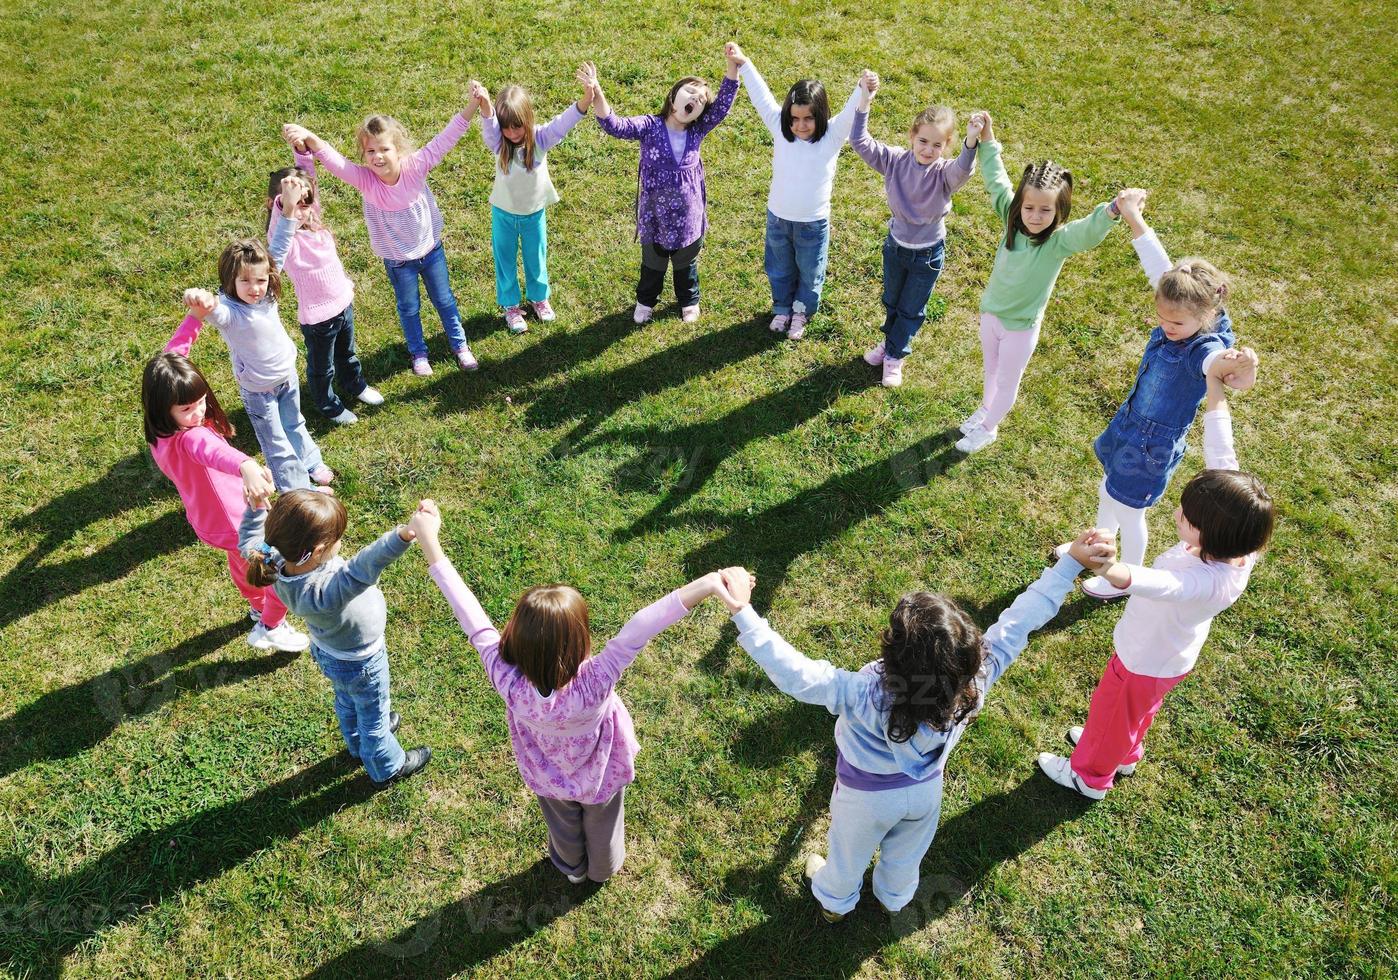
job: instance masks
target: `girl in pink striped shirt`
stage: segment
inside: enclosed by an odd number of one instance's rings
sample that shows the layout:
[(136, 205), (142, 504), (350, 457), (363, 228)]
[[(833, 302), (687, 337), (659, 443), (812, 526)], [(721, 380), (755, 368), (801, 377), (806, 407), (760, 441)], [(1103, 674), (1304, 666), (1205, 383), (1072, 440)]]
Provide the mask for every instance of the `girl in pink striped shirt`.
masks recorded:
[(383, 260), (395, 294), (399, 318), (415, 374), (423, 376), (432, 374), (420, 317), (419, 277), (442, 321), (450, 345), (462, 370), (475, 370), (479, 364), (469, 348), (455, 298), (451, 290), (442, 239), (444, 222), (426, 177), (466, 133), (475, 111), (475, 104), (469, 101), (466, 109), (456, 115), (428, 145), (415, 151), (405, 128), (396, 118), (380, 115), (368, 116), (355, 133), (365, 165), (350, 164), (338, 151), (301, 125), (285, 124), (282, 135), (290, 143), (303, 145), (328, 171), (361, 191), (372, 251)]
[(423, 501), (410, 523), (433, 577), (480, 657), (490, 683), (505, 702), (508, 729), (523, 781), (536, 794), (547, 825), (551, 863), (573, 883), (606, 881), (624, 861), (624, 791), (634, 777), (634, 758), (639, 747), (628, 711), (614, 690), (619, 677), (655, 635), (684, 617), (698, 602), (727, 593), (717, 571), (679, 588), (634, 615), (598, 655), (592, 657), (587, 605), (572, 587), (554, 584), (529, 588), (520, 598), (502, 636), (447, 558), (439, 542), (441, 518), (434, 502)]

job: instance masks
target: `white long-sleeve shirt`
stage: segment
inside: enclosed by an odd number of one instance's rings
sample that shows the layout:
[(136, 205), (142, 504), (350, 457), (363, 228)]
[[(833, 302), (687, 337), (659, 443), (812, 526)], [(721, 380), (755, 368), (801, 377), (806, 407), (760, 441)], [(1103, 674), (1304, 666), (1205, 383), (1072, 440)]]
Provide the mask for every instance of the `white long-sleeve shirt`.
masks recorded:
[(848, 139), (860, 98), (860, 90), (857, 84), (840, 113), (829, 120), (825, 135), (819, 141), (787, 140), (781, 130), (781, 103), (777, 102), (763, 79), (750, 61), (740, 69), (740, 77), (760, 118), (773, 137), (773, 170), (767, 208), (777, 217), (788, 221), (805, 222), (828, 218), (839, 152)]
[[(1130, 597), (1114, 632), (1115, 651), (1125, 667), (1134, 674), (1163, 678), (1183, 676), (1193, 670), (1214, 618), (1232, 605), (1243, 593), (1259, 554), (1248, 554), (1238, 565), (1225, 561), (1206, 561), (1189, 552), (1183, 541), (1157, 557), (1152, 567), (1131, 566), (1131, 582), (1126, 591)], [(1204, 455), (1207, 468), (1237, 470), (1230, 414), (1226, 408), (1204, 414)]]

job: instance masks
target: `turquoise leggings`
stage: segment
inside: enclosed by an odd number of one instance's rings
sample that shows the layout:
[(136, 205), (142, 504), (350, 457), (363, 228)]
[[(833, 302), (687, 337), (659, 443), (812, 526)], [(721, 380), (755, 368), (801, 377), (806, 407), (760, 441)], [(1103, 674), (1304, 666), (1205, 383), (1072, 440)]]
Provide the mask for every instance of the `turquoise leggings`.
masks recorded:
[(546, 214), (544, 208), (528, 215), (515, 215), (492, 205), (492, 247), (495, 271), (497, 301), (501, 307), (521, 306), (521, 296), (518, 278), (517, 257), (522, 249), (525, 280), (525, 295), (532, 303), (548, 299), (549, 291), (547, 264), (547, 237)]

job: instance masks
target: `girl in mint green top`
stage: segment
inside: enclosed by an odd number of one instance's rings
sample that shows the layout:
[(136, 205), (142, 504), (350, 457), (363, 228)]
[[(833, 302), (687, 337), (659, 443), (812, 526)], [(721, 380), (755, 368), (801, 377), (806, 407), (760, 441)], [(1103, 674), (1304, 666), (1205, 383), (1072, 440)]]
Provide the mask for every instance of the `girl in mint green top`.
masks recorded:
[(1114, 202), (1100, 204), (1089, 217), (1070, 222), (1072, 174), (1050, 161), (1026, 166), (1017, 189), (1013, 188), (1002, 161), (1000, 145), (994, 141), (989, 113), (978, 113), (983, 128), (977, 155), (993, 208), (1006, 226), (981, 303), (980, 333), (983, 355), (984, 393), (981, 405), (960, 427), (965, 435), (956, 448), (971, 454), (995, 441), (999, 423), (1013, 406), (1025, 368), (1037, 344), (1042, 317), (1062, 265), (1070, 255), (1095, 247), (1107, 236), (1117, 215)]

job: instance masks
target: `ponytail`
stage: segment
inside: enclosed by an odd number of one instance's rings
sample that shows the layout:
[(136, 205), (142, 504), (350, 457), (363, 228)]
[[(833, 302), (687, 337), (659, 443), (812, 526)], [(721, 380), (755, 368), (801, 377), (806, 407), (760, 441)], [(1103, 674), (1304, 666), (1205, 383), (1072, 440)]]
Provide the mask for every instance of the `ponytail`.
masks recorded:
[(286, 561), (276, 549), (264, 544), (260, 549), (254, 549), (244, 556), (247, 563), (247, 572), (246, 577), (249, 584), (258, 588), (265, 588), (274, 584)]

